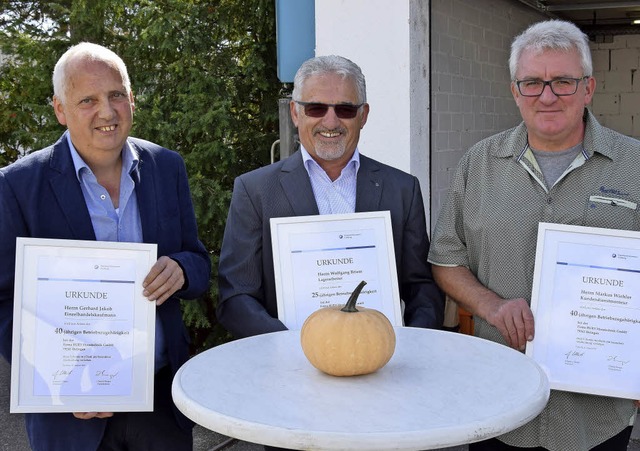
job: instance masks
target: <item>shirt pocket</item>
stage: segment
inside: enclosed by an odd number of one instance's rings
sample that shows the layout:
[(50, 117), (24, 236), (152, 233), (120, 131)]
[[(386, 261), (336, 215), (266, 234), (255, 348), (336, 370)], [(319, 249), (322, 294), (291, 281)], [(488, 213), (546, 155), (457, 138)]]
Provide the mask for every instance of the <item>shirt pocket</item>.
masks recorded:
[(589, 197), (586, 210), (584, 225), (587, 226), (627, 230), (634, 230), (638, 228), (638, 203), (630, 199), (624, 199), (611, 196), (593, 195)]

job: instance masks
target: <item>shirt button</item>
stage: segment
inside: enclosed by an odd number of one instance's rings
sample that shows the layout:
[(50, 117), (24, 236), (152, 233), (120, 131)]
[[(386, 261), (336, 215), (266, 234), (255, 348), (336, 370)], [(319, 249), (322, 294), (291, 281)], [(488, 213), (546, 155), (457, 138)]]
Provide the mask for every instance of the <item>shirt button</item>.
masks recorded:
[(106, 195), (103, 194), (99, 197), (103, 200), (107, 199), (106, 198)]
[(550, 197), (547, 198), (547, 203), (550, 204), (552, 203), (552, 198)]

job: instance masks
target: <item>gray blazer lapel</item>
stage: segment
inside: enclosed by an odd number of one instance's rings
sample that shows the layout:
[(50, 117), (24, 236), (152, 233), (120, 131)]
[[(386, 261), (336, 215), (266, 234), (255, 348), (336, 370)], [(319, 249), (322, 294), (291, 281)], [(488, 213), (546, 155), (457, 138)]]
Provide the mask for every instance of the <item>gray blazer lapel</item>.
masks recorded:
[(318, 215), (319, 213), (308, 174), (303, 164), (302, 157), (299, 151), (285, 160), (282, 165), (280, 182), (285, 195), (291, 206), (296, 216)]
[(380, 167), (372, 160), (360, 154), (360, 166), (357, 177), (356, 198), (356, 212), (361, 212), (376, 211), (380, 210), (380, 204), (382, 192), (384, 184), (381, 176)]

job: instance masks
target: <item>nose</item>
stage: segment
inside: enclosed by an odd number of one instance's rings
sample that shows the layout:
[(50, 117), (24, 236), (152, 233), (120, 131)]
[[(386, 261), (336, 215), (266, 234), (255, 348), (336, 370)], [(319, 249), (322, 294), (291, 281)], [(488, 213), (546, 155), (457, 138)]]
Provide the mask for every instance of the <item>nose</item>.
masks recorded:
[(550, 103), (555, 101), (558, 97), (552, 90), (550, 84), (546, 84), (543, 86), (543, 90), (539, 98), (541, 101)]
[(100, 119), (106, 120), (111, 119), (115, 116), (116, 109), (111, 103), (110, 99), (104, 99), (100, 101), (98, 113)]
[(334, 107), (329, 107), (326, 114), (324, 116), (322, 122), (323, 126), (328, 127), (326, 128), (331, 128), (335, 126), (340, 123), (340, 119), (336, 115)]

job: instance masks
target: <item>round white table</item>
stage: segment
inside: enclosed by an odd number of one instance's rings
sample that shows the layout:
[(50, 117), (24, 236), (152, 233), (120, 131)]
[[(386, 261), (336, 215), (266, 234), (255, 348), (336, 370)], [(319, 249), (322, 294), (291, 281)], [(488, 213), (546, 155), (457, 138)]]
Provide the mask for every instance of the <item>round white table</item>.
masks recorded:
[(396, 329), (397, 341), (395, 354), (385, 367), (370, 375), (351, 377), (333, 377), (318, 371), (307, 361), (300, 346), (299, 331), (277, 332), (234, 341), (208, 350), (194, 357), (183, 365), (174, 378), (172, 390), (175, 403), (186, 416), (204, 427), (227, 436), (250, 442), (303, 450), (421, 450), (453, 446), (493, 437), (512, 430), (534, 418), (545, 406), (549, 396), (549, 385), (545, 374), (533, 360), (514, 350), (485, 340), (457, 333), (401, 327)]

